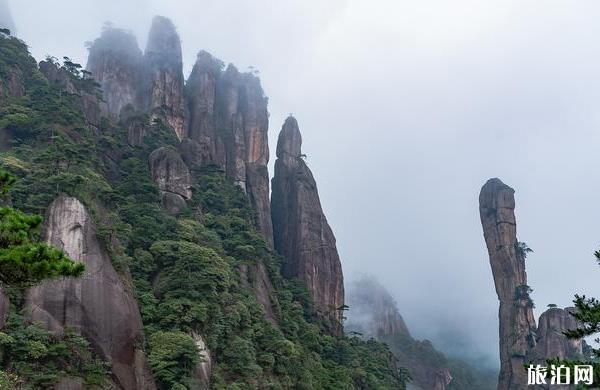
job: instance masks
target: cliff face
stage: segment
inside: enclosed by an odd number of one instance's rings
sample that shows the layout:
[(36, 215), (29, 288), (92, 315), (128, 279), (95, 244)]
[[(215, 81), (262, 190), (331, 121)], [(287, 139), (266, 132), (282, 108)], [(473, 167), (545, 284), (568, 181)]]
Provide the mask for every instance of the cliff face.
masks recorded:
[(139, 91), (143, 82), (144, 70), (143, 56), (136, 39), (132, 34), (123, 30), (108, 27), (103, 30), (100, 38), (96, 39), (89, 48), (89, 53), (87, 69), (100, 84), (109, 111), (114, 118), (118, 119), (122, 109), (129, 105), (137, 110), (141, 105)]
[[(144, 56), (142, 56), (134, 37), (122, 30), (107, 27), (99, 38), (91, 45), (87, 68), (101, 85), (108, 110), (118, 120), (124, 107), (150, 114), (151, 119), (159, 119), (171, 128), (181, 141), (180, 149), (185, 161), (190, 167), (208, 164), (215, 164), (223, 168), (228, 176), (246, 192), (257, 216), (257, 227), (269, 245), (273, 248), (273, 230), (270, 212), (268, 163), (269, 159), (268, 138), (268, 102), (258, 78), (250, 73), (241, 73), (231, 64), (223, 72), (223, 63), (204, 51), (200, 52), (186, 86), (184, 82), (180, 39), (172, 22), (165, 17), (156, 17), (153, 22)], [(139, 144), (141, 126), (137, 126), (130, 130), (130, 144)]]
[(172, 214), (177, 214), (186, 204), (186, 200), (190, 199), (192, 195), (191, 189), (192, 183), (192, 178), (186, 165), (176, 150), (170, 147), (161, 147), (150, 154), (149, 161), (151, 172), (153, 179), (160, 189), (163, 207)]
[(518, 248), (516, 229), (514, 190), (498, 179), (490, 179), (482, 188), (479, 199), (479, 210), (497, 294), (500, 302), (499, 316), (500, 330), (500, 358), (501, 366), (498, 389), (521, 389), (527, 387), (527, 374), (523, 366), (532, 355), (535, 345), (535, 320), (533, 314), (533, 304), (529, 295), (524, 259)]
[(61, 196), (52, 203), (47, 213), (46, 242), (64, 251), (70, 258), (84, 263), (86, 267), (85, 276), (75, 279), (65, 279), (46, 282), (29, 290), (26, 297), (26, 312), (29, 320), (42, 323), (49, 330), (61, 332), (66, 327), (73, 328), (91, 342), (94, 348), (111, 366), (115, 381), (120, 388), (129, 389), (155, 389), (152, 378), (147, 369), (143, 352), (137, 348), (143, 340), (142, 324), (137, 303), (132, 293), (125, 285), (113, 267), (110, 258), (97, 239), (95, 227), (84, 205), (76, 198)]
[(564, 336), (563, 332), (567, 330), (574, 330), (581, 326), (571, 314), (575, 309), (571, 307), (563, 309), (559, 308), (551, 308), (541, 314), (537, 331), (537, 343), (535, 353), (542, 361), (546, 358), (577, 359), (583, 356), (585, 341), (581, 339), (569, 339)]
[(365, 277), (352, 283), (347, 298), (347, 302), (349, 306), (347, 329), (361, 333), (366, 337), (373, 337), (385, 342), (398, 360), (399, 365), (408, 369), (414, 384), (423, 390), (446, 390), (453, 379), (452, 374), (447, 367), (445, 357), (435, 349), (429, 341), (416, 341), (411, 335), (398, 309), (396, 302), (387, 290), (373, 278)]
[(305, 282), (319, 312), (322, 317), (330, 320), (337, 333), (341, 330), (342, 312), (338, 309), (344, 305), (344, 293), (342, 269), (335, 242), (335, 238), (323, 212), (314, 178), (310, 170), (301, 157), (301, 137), (297, 121), (290, 116), (284, 124), (278, 139), (275, 173), (273, 180), (272, 209), (275, 247), (284, 258), (283, 272), (286, 277), (297, 277)]
[(172, 22), (165, 17), (157, 16), (153, 21), (149, 35), (148, 42), (145, 52), (145, 60), (147, 75), (148, 91), (144, 94), (144, 98), (149, 100), (146, 103), (148, 112), (150, 112), (153, 118), (158, 118), (162, 120), (172, 128), (180, 139), (185, 137), (184, 113), (184, 85), (182, 55), (180, 39)]
[(268, 118), (267, 101), (258, 78), (248, 73), (241, 73), (231, 64), (222, 72), (223, 63), (206, 52), (200, 52), (186, 88), (186, 92), (189, 115), (188, 130), (189, 139), (182, 144), (185, 159), (195, 164), (214, 163), (224, 168), (227, 176), (231, 178), (248, 194), (251, 204), (256, 211), (258, 228), (271, 247), (273, 243), (273, 229), (270, 215), (268, 163), (269, 159), (268, 138)]

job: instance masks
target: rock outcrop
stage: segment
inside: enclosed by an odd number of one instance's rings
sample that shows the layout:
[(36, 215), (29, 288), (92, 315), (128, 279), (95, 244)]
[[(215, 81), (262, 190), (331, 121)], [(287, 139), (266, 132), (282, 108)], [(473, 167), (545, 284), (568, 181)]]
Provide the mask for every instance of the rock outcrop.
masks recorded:
[(181, 43), (174, 24), (166, 17), (156, 16), (153, 20), (145, 53), (145, 63), (147, 75), (148, 91), (142, 96), (149, 101), (146, 102), (147, 109), (153, 119), (160, 119), (172, 128), (180, 139), (185, 137), (184, 111), (184, 82)]
[(87, 69), (101, 86), (102, 92), (110, 113), (115, 119), (119, 118), (122, 109), (129, 106), (139, 110), (142, 105), (141, 88), (145, 74), (143, 56), (136, 39), (130, 32), (108, 26), (103, 29), (101, 36), (93, 42), (89, 48), (89, 53)]
[[(83, 204), (76, 198), (60, 196), (51, 205), (48, 210), (45, 236), (48, 243), (62, 250), (72, 259), (83, 262), (86, 267), (85, 274), (80, 278), (48, 281), (30, 289), (26, 295), (26, 316), (28, 320), (42, 323), (50, 331), (62, 332), (67, 327), (74, 329), (88, 340), (99, 355), (110, 364), (116, 385), (123, 389), (155, 389), (152, 377), (147, 368), (143, 352), (137, 348), (143, 344), (142, 323), (137, 303), (132, 293), (112, 266), (110, 257), (97, 238), (95, 225)], [(67, 388), (73, 388), (73, 382), (69, 382)]]
[[(227, 175), (247, 193), (252, 206), (256, 211), (257, 227), (271, 248), (273, 247), (273, 231), (270, 211), (268, 163), (269, 159), (268, 138), (268, 100), (265, 96), (259, 80), (253, 73), (241, 73), (231, 64), (223, 71), (224, 63), (201, 50), (186, 86), (184, 82), (180, 39), (172, 22), (165, 17), (156, 17), (153, 22), (144, 56), (142, 56), (135, 39), (130, 33), (110, 27), (105, 28), (100, 38), (96, 39), (91, 46), (87, 68), (101, 85), (108, 110), (115, 119), (120, 119), (122, 110), (127, 107), (132, 111), (149, 113), (152, 119), (159, 119), (174, 130), (181, 142), (180, 149), (184, 159), (189, 166), (215, 164), (223, 168)], [(129, 138), (131, 144), (138, 144), (143, 136), (143, 128), (135, 126), (130, 129)]]
[(372, 277), (364, 277), (352, 283), (347, 298), (349, 308), (346, 330), (359, 332), (366, 338), (374, 338), (386, 343), (398, 361), (399, 366), (407, 368), (413, 380), (412, 385), (421, 390), (446, 390), (452, 379), (452, 375), (447, 366), (445, 357), (436, 350), (430, 341), (416, 341), (411, 335), (398, 309), (396, 302), (387, 290)]
[(188, 168), (177, 150), (171, 147), (161, 147), (150, 154), (149, 158), (149, 162), (152, 178), (158, 186), (161, 192), (161, 197), (163, 206), (169, 213), (176, 214), (186, 205), (186, 201), (192, 198), (192, 193), (191, 189), (192, 183), (192, 179)]
[(342, 270), (334, 235), (322, 210), (316, 183), (310, 170), (302, 158), (301, 145), (302, 140), (296, 119), (290, 116), (285, 122), (278, 139), (272, 198), (272, 212), (275, 248), (284, 257), (283, 272), (286, 277), (296, 277), (305, 282), (321, 317), (330, 320), (335, 333), (341, 332), (342, 308), (344, 304), (344, 291)]
[(479, 210), (497, 294), (500, 304), (499, 310), (500, 369), (498, 390), (521, 389), (527, 387), (527, 373), (523, 365), (532, 357), (536, 342), (536, 327), (533, 312), (533, 303), (529, 295), (530, 290), (527, 284), (527, 276), (525, 270), (525, 259), (519, 248), (516, 233), (515, 205), (514, 190), (498, 179), (490, 179), (482, 188), (479, 198)]
[(213, 163), (223, 167), (228, 177), (235, 181), (248, 195), (251, 203), (257, 214), (257, 226), (268, 244), (272, 247), (273, 228), (270, 215), (268, 163), (269, 159), (268, 138), (268, 118), (267, 101), (258, 78), (250, 73), (240, 73), (233, 65), (229, 65), (226, 70), (222, 71), (223, 63), (202, 50), (198, 56), (186, 88), (189, 117), (187, 134), (190, 139), (185, 145), (184, 159), (198, 164)]
[(547, 358), (551, 358), (570, 359), (574, 360), (582, 357), (584, 353), (585, 340), (581, 339), (567, 339), (563, 333), (568, 330), (574, 330), (580, 327), (580, 323), (570, 314), (574, 312), (575, 308), (570, 307), (565, 309), (557, 308), (551, 308), (541, 314), (538, 324), (537, 335), (537, 343), (535, 353), (538, 358), (543, 361)]
[(212, 359), (210, 354), (210, 350), (208, 349), (204, 340), (200, 334), (194, 333), (191, 335), (195, 342), (199, 352), (199, 362), (196, 366), (194, 372), (194, 378), (197, 382), (200, 390), (208, 390), (210, 387), (210, 378), (212, 370)]

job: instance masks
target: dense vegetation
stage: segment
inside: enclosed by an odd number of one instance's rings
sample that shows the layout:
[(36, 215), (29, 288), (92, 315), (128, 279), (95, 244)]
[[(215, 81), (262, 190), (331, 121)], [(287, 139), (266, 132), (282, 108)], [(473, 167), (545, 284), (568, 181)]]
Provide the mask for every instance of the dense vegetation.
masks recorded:
[[(110, 254), (114, 266), (125, 278), (130, 274), (145, 326), (147, 358), (160, 389), (184, 389), (194, 386), (194, 369), (200, 360), (195, 339), (201, 334), (216, 360), (212, 379), (213, 387), (219, 389), (287, 388), (308, 389), (403, 389), (402, 373), (386, 346), (373, 340), (363, 341), (355, 337), (332, 337), (315, 317), (306, 288), (300, 282), (281, 278), (280, 260), (266, 245), (255, 229), (255, 216), (244, 193), (215, 166), (205, 166), (194, 171), (193, 199), (179, 215), (171, 216), (162, 209), (158, 188), (150, 178), (148, 155), (158, 147), (178, 144), (171, 130), (141, 114), (130, 115), (124, 123), (103, 122), (99, 128), (90, 127), (85, 121), (79, 96), (47, 83), (20, 40), (0, 34), (0, 79), (19, 77), (24, 80), (25, 92), (22, 97), (8, 98), (0, 108), (0, 130), (9, 134), (10, 141), (0, 139), (0, 166), (19, 177), (10, 193), (12, 204), (25, 211), (41, 214), (58, 194), (74, 195), (85, 204), (98, 227), (99, 236)], [(102, 384), (109, 368), (98, 361), (85, 341), (74, 334), (51, 335), (35, 325), (24, 324), (17, 305), (6, 328), (0, 334), (4, 367), (13, 375), (34, 388), (45, 387), (65, 375), (81, 377), (89, 384)], [(252, 290), (244, 280), (242, 268), (252, 281), (259, 263), (265, 267), (273, 284), (275, 298), (272, 302), (277, 324), (268, 321)], [(145, 127), (146, 134), (143, 145), (132, 146), (127, 141), (127, 129), (134, 121)], [(63, 65), (78, 88), (91, 88), (79, 66), (68, 60)]]

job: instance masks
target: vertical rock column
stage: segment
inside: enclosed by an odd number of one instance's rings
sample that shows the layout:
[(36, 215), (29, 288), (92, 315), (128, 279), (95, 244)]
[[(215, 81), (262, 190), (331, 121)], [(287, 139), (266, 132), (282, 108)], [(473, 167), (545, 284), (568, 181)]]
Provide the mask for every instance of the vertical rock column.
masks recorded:
[(310, 170), (302, 158), (301, 146), (302, 140), (296, 119), (289, 117), (285, 122), (278, 139), (272, 197), (272, 211), (275, 247), (285, 258), (283, 272), (286, 277), (297, 277), (305, 282), (321, 317), (331, 321), (333, 333), (341, 333), (342, 312), (338, 309), (344, 305), (344, 293), (342, 269), (333, 233), (322, 210), (315, 180)]
[(269, 178), (267, 165), (269, 160), (268, 137), (268, 100), (265, 96), (259, 80), (255, 75), (248, 73), (240, 73), (233, 65), (229, 65), (226, 70), (222, 71), (223, 63), (202, 50), (199, 54), (186, 88), (187, 105), (189, 118), (187, 131), (189, 139), (184, 139), (182, 143), (183, 156), (188, 165), (212, 163), (222, 166), (228, 176), (247, 193), (251, 204), (256, 211), (258, 228), (270, 247), (274, 246), (269, 197)]
[(139, 109), (140, 103), (139, 88), (143, 74), (143, 58), (142, 53), (138, 46), (136, 38), (130, 32), (110, 27), (105, 27), (100, 38), (96, 39), (89, 48), (89, 54), (87, 66), (87, 70), (91, 72), (94, 78), (100, 85), (103, 92), (103, 97), (107, 104), (108, 110), (113, 117), (118, 119), (122, 109), (128, 106)]
[(167, 17), (156, 16), (153, 20), (145, 53), (145, 60), (147, 72), (147, 90), (143, 95), (144, 102), (153, 118), (161, 119), (174, 130), (179, 139), (183, 139), (185, 135), (184, 114), (184, 84), (181, 42), (174, 25)]
[(536, 326), (532, 310), (533, 306), (528, 290), (524, 259), (518, 248), (516, 229), (514, 190), (498, 179), (490, 179), (482, 188), (479, 199), (480, 216), (495, 284), (496, 291), (500, 302), (499, 315), (499, 325), (500, 355), (501, 367), (499, 377), (498, 390), (524, 389), (527, 385), (527, 375), (524, 365), (534, 355)]

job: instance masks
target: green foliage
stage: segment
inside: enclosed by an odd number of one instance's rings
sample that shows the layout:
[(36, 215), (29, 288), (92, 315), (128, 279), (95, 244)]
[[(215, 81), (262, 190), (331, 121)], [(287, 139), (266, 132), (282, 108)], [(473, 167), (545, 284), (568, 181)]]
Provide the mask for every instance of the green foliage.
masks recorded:
[(149, 351), (148, 360), (159, 386), (162, 388), (172, 389), (178, 386), (185, 388), (191, 384), (190, 372), (199, 361), (198, 351), (194, 340), (187, 334), (180, 332), (170, 332), (158, 331), (149, 336)]
[[(0, 207), (0, 281), (6, 285), (17, 286), (25, 286), (37, 283), (41, 280), (63, 276), (77, 277), (83, 273), (84, 267), (83, 263), (76, 263), (71, 260), (60, 251), (43, 243), (38, 242), (39, 227), (43, 219), (38, 216), (26, 214), (9, 207)], [(5, 192), (14, 181), (13, 177), (0, 169), (0, 185)]]
[(533, 250), (530, 248), (528, 246), (525, 242), (518, 242), (515, 244), (515, 248), (517, 252), (517, 253), (522, 260), (526, 259), (529, 253), (533, 253)]
[[(193, 373), (199, 357), (193, 335), (201, 335), (214, 358), (212, 384), (215, 389), (352, 389), (403, 389), (406, 376), (386, 346), (373, 340), (329, 336), (328, 325), (316, 318), (308, 292), (302, 283), (283, 279), (280, 273), (280, 259), (270, 250), (256, 229), (256, 218), (245, 193), (216, 166), (206, 166), (194, 170), (193, 198), (178, 216), (168, 215), (161, 206), (161, 195), (150, 174), (147, 157), (158, 147), (179, 145), (173, 131), (159, 121), (151, 122), (148, 116), (131, 112), (119, 125), (104, 120), (99, 129), (91, 131), (82, 114), (80, 98), (45, 82), (21, 41), (0, 36), (0, 79), (5, 80), (11, 74), (25, 75), (25, 97), (11, 100), (0, 108), (0, 129), (9, 131), (13, 147), (0, 158), (0, 166), (23, 177), (8, 191), (12, 203), (25, 212), (42, 214), (57, 195), (64, 194), (76, 197), (86, 205), (98, 228), (98, 234), (119, 273), (130, 273), (143, 320), (149, 362), (160, 390), (194, 388)], [(67, 341), (53, 336), (18, 336), (35, 330), (15, 326), (3, 336), (0, 332), (0, 344), (5, 342), (4, 366), (28, 384), (41, 387), (54, 382), (60, 376), (80, 376), (90, 383), (106, 374), (91, 356), (79, 356), (90, 348), (71, 338)], [(269, 303), (278, 325), (266, 319), (263, 307), (255, 297), (263, 269), (267, 272), (273, 288)], [(73, 84), (80, 91), (89, 92), (88, 74), (66, 57), (61, 67), (71, 75)], [(41, 221), (37, 219), (28, 220), (22, 212), (6, 216), (24, 223), (28, 242), (35, 243), (35, 230)], [(131, 146), (126, 138), (129, 125), (142, 126), (146, 135), (141, 145)], [(25, 281), (44, 271), (67, 274), (66, 268), (48, 266), (31, 274), (17, 275)], [(58, 353), (74, 343), (79, 346), (72, 362)], [(24, 259), (29, 252), (23, 251), (10, 258)], [(38, 256), (60, 255), (41, 251)], [(53, 366), (50, 356), (60, 363)]]
[(0, 361), (6, 366), (12, 367), (10, 372), (3, 372), (0, 376), (0, 390), (5, 383), (22, 385), (25, 389), (34, 388), (48, 388), (55, 384), (59, 379), (70, 376), (83, 378), (85, 384), (91, 386), (102, 386), (107, 384), (108, 374), (108, 366), (96, 358), (92, 352), (88, 342), (73, 331), (68, 329), (61, 334), (52, 333), (35, 324), (26, 325), (20, 316), (11, 313), (6, 327), (0, 333), (0, 348), (1, 354)]

